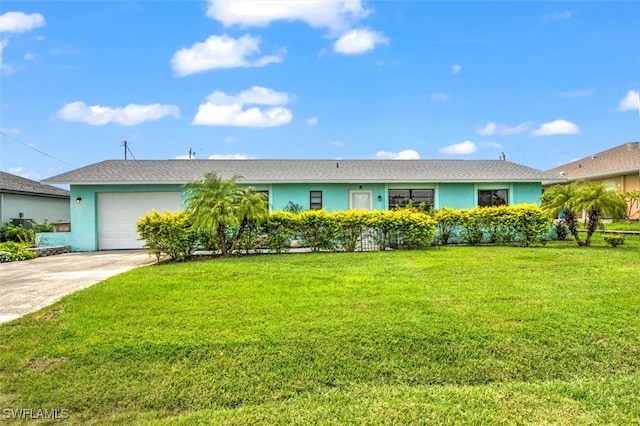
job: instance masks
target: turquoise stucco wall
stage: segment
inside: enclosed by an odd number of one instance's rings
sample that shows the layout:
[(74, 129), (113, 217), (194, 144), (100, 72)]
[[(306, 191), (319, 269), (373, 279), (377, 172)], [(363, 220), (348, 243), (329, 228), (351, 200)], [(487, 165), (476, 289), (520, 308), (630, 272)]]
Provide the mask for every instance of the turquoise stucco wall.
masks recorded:
[[(322, 191), (324, 209), (328, 211), (349, 210), (349, 190), (372, 190), (373, 209), (387, 209), (386, 190), (384, 184), (361, 184), (355, 183), (353, 184), (273, 184), (270, 189), (270, 196), (271, 210), (280, 210), (285, 208), (289, 202), (301, 205), (304, 210), (308, 210), (310, 203), (310, 191)], [(377, 200), (379, 195), (382, 200)]]
[(512, 199), (510, 200), (510, 204), (519, 204), (530, 203), (540, 205), (541, 201), (540, 198), (542, 194), (542, 188), (541, 184), (537, 183), (512, 183)]
[(477, 194), (473, 183), (441, 183), (437, 185), (435, 196), (435, 208), (437, 209), (445, 207), (456, 209), (469, 208), (477, 205)]
[[(388, 209), (387, 191), (391, 188), (406, 189), (433, 188), (435, 208), (449, 207), (459, 209), (477, 207), (477, 190), (482, 189), (509, 189), (509, 204), (538, 203), (542, 188), (540, 183), (468, 183), (406, 184), (397, 183), (391, 184), (378, 183), (370, 184), (349, 183), (339, 184), (303, 184), (286, 184), (252, 185), (252, 189), (269, 191), (270, 211), (284, 209), (290, 201), (301, 206), (305, 209), (309, 209), (309, 191), (323, 191), (323, 206), (328, 211), (345, 210), (349, 209), (349, 190), (372, 190), (373, 209)], [(183, 206), (185, 202), (184, 186), (180, 185), (72, 185), (70, 217), (71, 221), (71, 233), (46, 233), (38, 235), (43, 245), (70, 245), (73, 251), (94, 251), (98, 249), (97, 194), (101, 192), (182, 192)], [(74, 202), (78, 197), (82, 198), (81, 204)]]

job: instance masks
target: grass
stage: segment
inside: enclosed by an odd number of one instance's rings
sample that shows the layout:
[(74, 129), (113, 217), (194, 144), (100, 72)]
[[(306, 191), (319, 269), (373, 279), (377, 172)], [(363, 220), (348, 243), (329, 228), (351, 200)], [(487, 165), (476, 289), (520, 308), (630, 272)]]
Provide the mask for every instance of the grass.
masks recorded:
[(617, 221), (610, 223), (604, 224), (604, 229), (608, 231), (618, 230), (623, 231), (633, 231), (640, 232), (640, 221), (636, 220), (634, 221)]
[(416, 251), (373, 253), (333, 253), (263, 256), (151, 266), (130, 271), (72, 295), (36, 313), (0, 326), (0, 417), (10, 409), (68, 409), (70, 424), (425, 424), (640, 424), (640, 361), (640, 237), (628, 237), (623, 247), (610, 248), (596, 235), (593, 248), (581, 248), (573, 243), (554, 243), (537, 248), (487, 247), (447, 247)]

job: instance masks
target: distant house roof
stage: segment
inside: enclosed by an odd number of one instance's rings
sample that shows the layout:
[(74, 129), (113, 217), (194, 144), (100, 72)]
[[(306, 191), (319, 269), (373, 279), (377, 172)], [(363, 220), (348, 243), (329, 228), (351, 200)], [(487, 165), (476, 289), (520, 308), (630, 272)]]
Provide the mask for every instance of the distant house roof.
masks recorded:
[(604, 151), (593, 154), (588, 156), (554, 168), (548, 171), (548, 173), (557, 177), (563, 177), (571, 181), (582, 179), (589, 179), (640, 172), (640, 142), (629, 142)]
[(87, 184), (134, 184), (167, 183), (182, 184), (202, 179), (205, 173), (213, 172), (222, 178), (227, 179), (235, 175), (241, 176), (238, 182), (248, 184), (272, 183), (387, 182), (558, 182), (566, 180), (538, 170), (503, 160), (107, 160), (48, 178), (42, 182), (50, 183)]
[(0, 193), (4, 193), (24, 195), (40, 196), (54, 198), (69, 198), (71, 194), (67, 190), (44, 184), (15, 175), (0, 171)]

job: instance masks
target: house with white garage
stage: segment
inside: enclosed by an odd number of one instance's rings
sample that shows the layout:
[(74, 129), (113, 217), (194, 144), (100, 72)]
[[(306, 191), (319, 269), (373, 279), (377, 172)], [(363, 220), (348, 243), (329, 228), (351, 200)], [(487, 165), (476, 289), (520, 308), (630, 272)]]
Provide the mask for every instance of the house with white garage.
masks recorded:
[(290, 203), (298, 204), (304, 209), (325, 209), (329, 211), (354, 209), (377, 210), (406, 205), (410, 201), (437, 209), (442, 207), (461, 208), (507, 204), (538, 203), (544, 185), (561, 182), (565, 179), (535, 169), (504, 160), (107, 160), (45, 179), (44, 183), (69, 184), (71, 193), (71, 233), (47, 234), (47, 245), (70, 245), (73, 251), (87, 251), (140, 248), (143, 244), (136, 232), (136, 224), (140, 217), (155, 209), (160, 212), (182, 210), (185, 206), (185, 184), (202, 179), (206, 173), (212, 172), (224, 179), (239, 176), (237, 182), (267, 194), (271, 211), (283, 209)]

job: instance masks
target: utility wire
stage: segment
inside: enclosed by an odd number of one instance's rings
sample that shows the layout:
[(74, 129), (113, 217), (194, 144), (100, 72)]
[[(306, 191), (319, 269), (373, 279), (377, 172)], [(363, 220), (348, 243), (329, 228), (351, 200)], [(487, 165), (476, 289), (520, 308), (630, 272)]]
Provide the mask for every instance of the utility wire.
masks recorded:
[(134, 159), (132, 160), (136, 160), (130, 149), (128, 145), (127, 146), (127, 150), (132, 158)]
[(130, 142), (126, 141), (121, 142), (123, 143), (120, 145), (124, 147), (124, 159), (127, 160), (127, 154), (128, 152), (133, 159), (134, 160), (136, 160), (131, 151), (129, 145), (130, 147)]
[(1, 135), (20, 144), (41, 154), (53, 159), (61, 162), (72, 167), (77, 167), (65, 161), (48, 154), (21, 141), (13, 137), (8, 135), (0, 130), (0, 135)]

